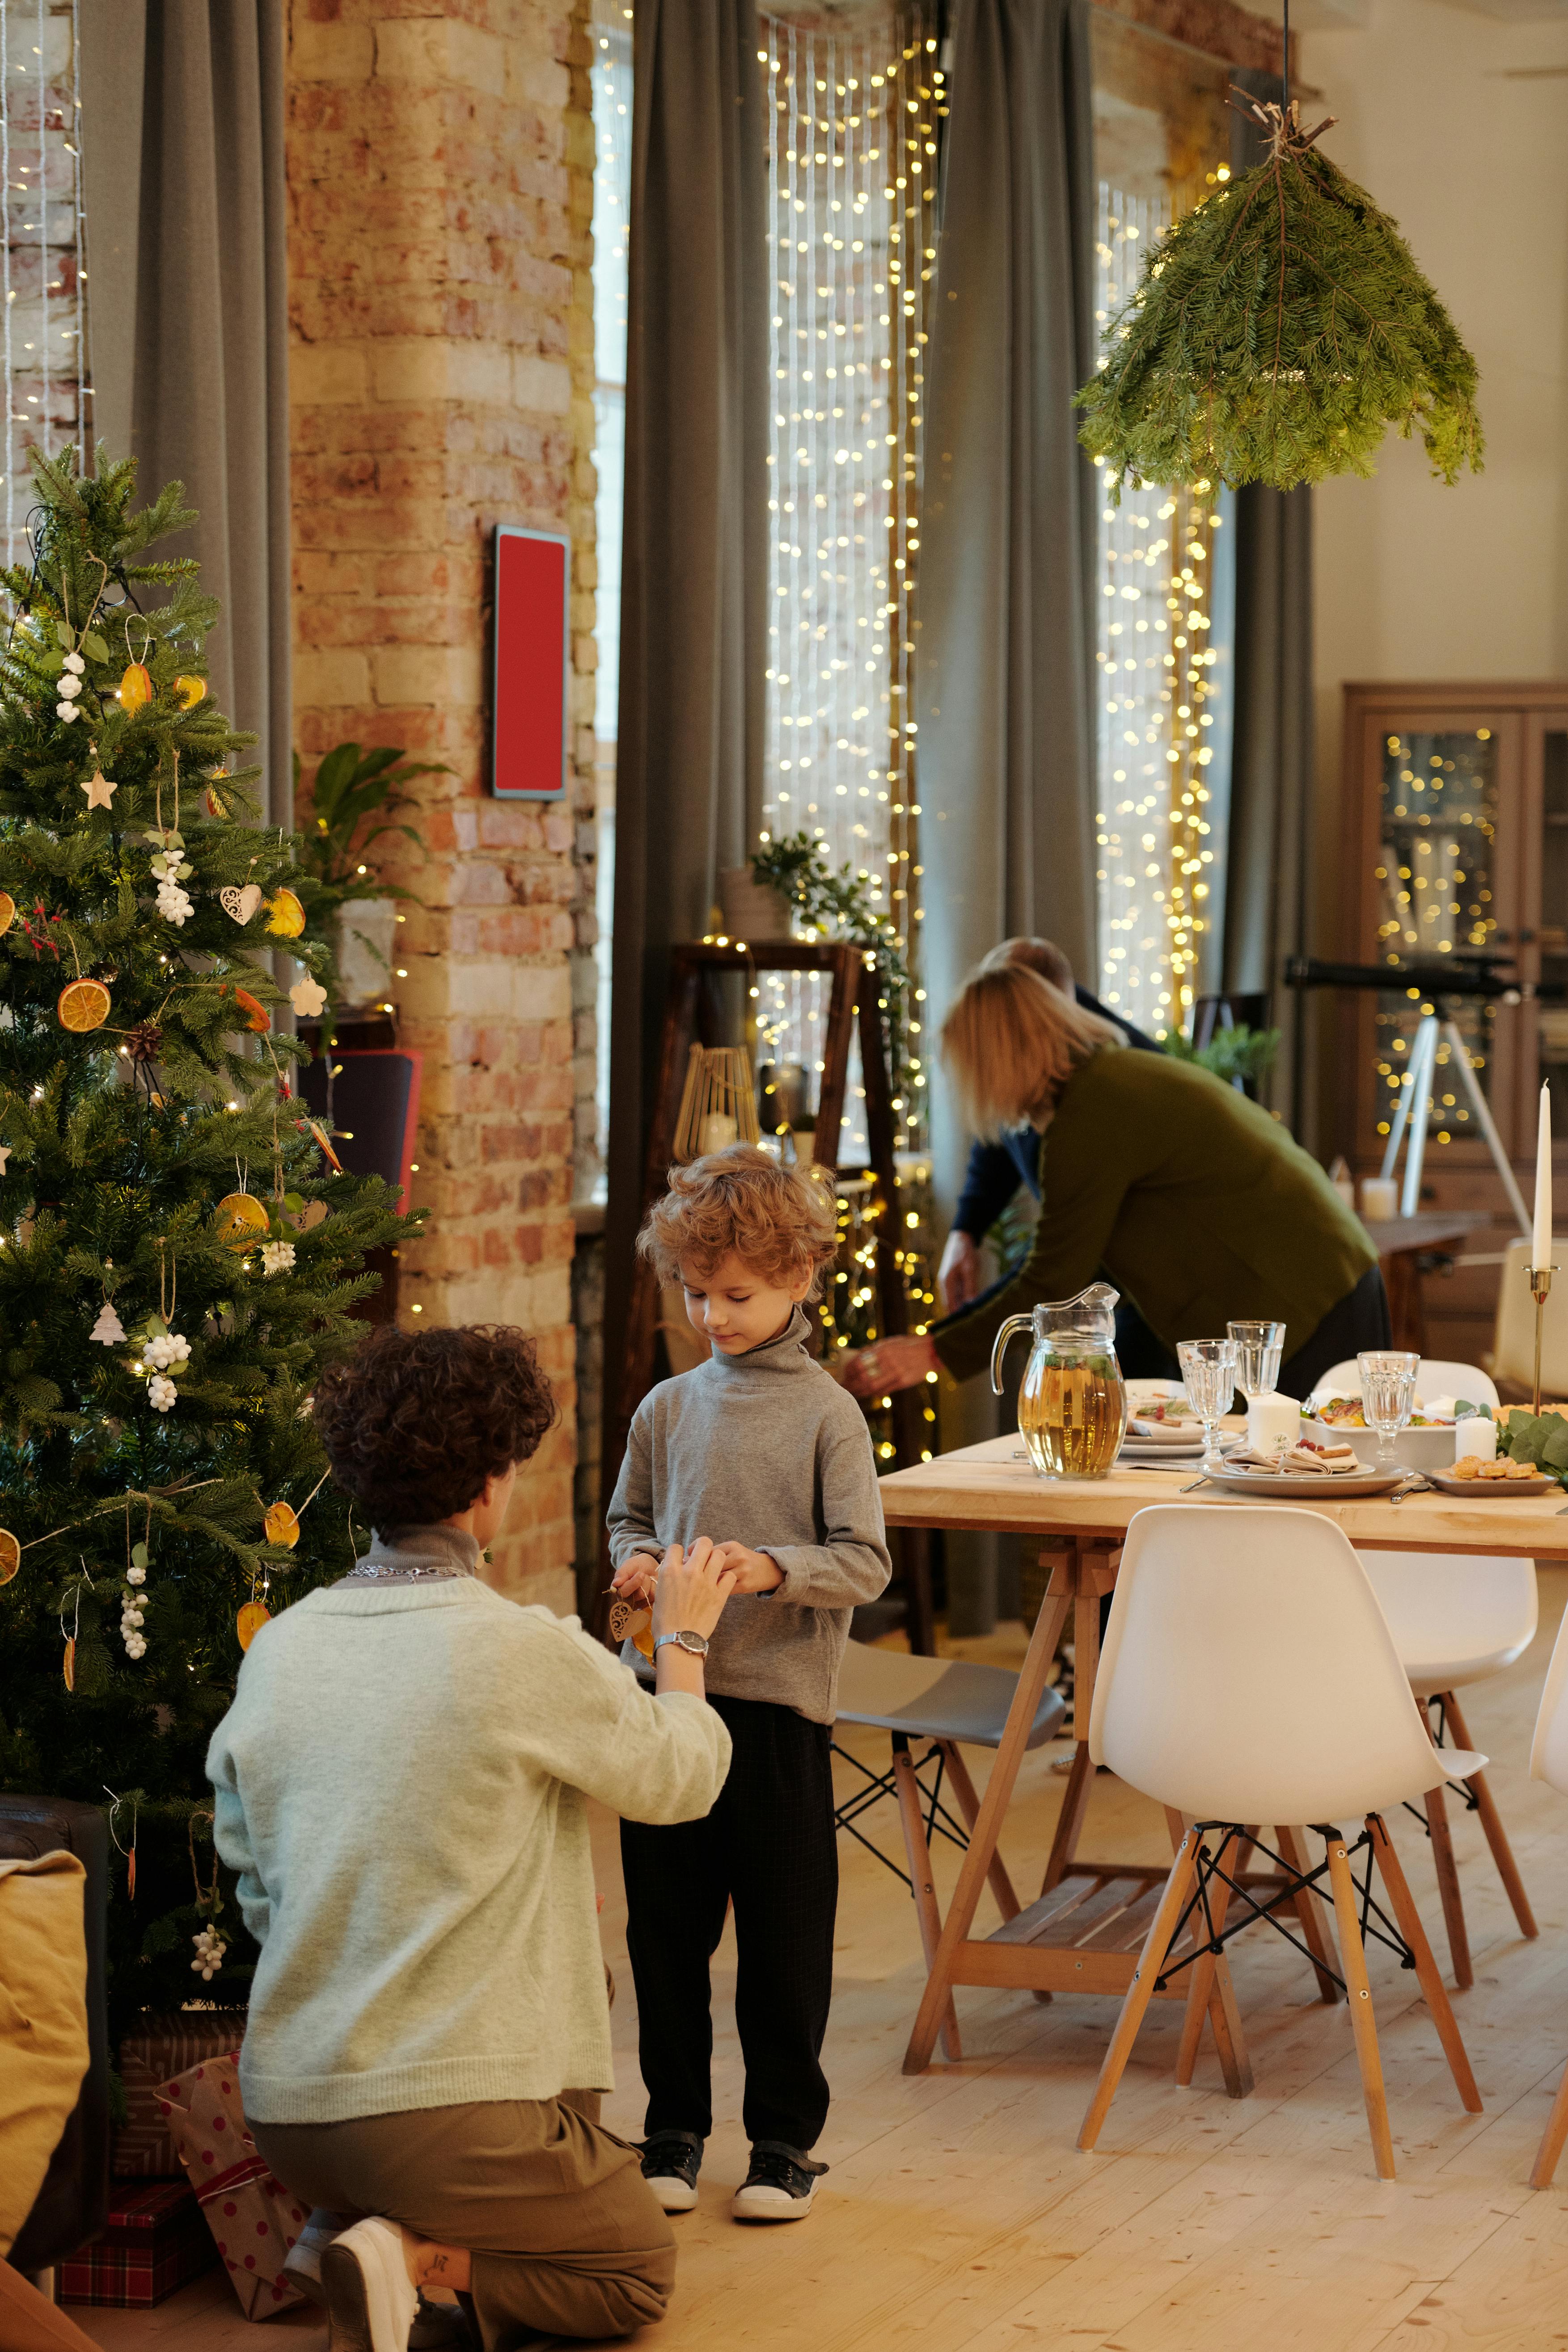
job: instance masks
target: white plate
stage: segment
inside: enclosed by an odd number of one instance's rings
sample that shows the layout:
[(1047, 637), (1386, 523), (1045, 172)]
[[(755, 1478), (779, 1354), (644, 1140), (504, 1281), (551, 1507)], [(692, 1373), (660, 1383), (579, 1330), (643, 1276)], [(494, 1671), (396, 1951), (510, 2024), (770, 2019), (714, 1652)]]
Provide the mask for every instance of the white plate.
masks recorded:
[(1522, 1497), (1542, 1495), (1550, 1491), (1559, 1491), (1559, 1482), (1543, 1475), (1529, 1481), (1512, 1478), (1503, 1479), (1458, 1478), (1449, 1471), (1432, 1470), (1425, 1474), (1432, 1484), (1445, 1494), (1466, 1498), (1503, 1495)]
[(1202, 1439), (1183, 1444), (1128, 1438), (1123, 1443), (1117, 1458), (1122, 1462), (1141, 1465), (1152, 1463), (1168, 1462), (1177, 1466), (1200, 1460), (1204, 1450)]
[(1237, 1468), (1210, 1475), (1210, 1483), (1232, 1493), (1294, 1499), (1370, 1496), (1389, 1492), (1409, 1474), (1403, 1466), (1388, 1471), (1363, 1470), (1353, 1473), (1333, 1474), (1249, 1472)]

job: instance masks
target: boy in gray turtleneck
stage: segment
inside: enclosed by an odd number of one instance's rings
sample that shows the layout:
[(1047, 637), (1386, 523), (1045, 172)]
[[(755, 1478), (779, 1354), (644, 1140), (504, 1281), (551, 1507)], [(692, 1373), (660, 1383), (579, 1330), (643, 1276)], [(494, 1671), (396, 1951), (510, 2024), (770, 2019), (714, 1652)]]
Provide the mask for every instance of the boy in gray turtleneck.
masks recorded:
[(707, 1362), (655, 1388), (637, 1409), (608, 1517), (616, 1590), (631, 1600), (648, 1596), (662, 1549), (706, 1536), (722, 1549), (738, 1583), (710, 1642), (706, 1668), (707, 1699), (731, 1729), (734, 1759), (721, 1795), (703, 1821), (657, 1828), (623, 1821), (622, 1847), (647, 2110), (643, 2169), (667, 2211), (689, 2210), (711, 2120), (709, 1961), (733, 1901), (739, 1959), (735, 2012), (747, 2071), (743, 2119), (752, 2147), (750, 2171), (731, 2207), (741, 2221), (793, 2221), (809, 2212), (820, 2168), (808, 2156), (825, 2123), (829, 2092), (819, 2062), (830, 2000), (837, 1872), (830, 1750), (837, 1674), (854, 1607), (881, 1593), (890, 1570), (869, 1433), (858, 1405), (805, 1351), (811, 1325), (803, 1310), (837, 1249), (836, 1207), (830, 1192), (747, 1146), (673, 1171), (667, 1196), (651, 1210), (637, 1244), (665, 1280), (680, 1279), (689, 1319), (711, 1349)]

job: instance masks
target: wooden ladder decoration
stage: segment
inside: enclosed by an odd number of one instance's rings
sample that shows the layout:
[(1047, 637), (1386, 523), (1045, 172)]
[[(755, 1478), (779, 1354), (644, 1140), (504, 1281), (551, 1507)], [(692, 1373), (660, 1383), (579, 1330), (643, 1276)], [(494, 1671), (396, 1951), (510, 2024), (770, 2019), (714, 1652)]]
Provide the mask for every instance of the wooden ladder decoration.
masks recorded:
[[(851, 1035), (858, 1029), (864, 1082), (880, 1331), (889, 1336), (908, 1329), (906, 1297), (896, 1255), (903, 1230), (896, 1171), (891, 1084), (873, 964), (863, 948), (851, 942), (816, 943), (789, 940), (742, 947), (708, 942), (678, 944), (671, 951), (668, 992), (642, 1189), (643, 1213), (663, 1192), (671, 1159), (690, 1044), (717, 1042), (703, 1034), (707, 1012), (703, 984), (706, 974), (817, 971), (831, 975), (814, 1152), (814, 1164), (836, 1172), (847, 1083)], [(659, 1307), (658, 1284), (652, 1266), (639, 1255), (635, 1264), (615, 1414), (607, 1428), (601, 1492), (606, 1506), (622, 1464), (632, 1418), (653, 1382)], [(923, 1531), (903, 1530), (898, 1539), (910, 1650), (935, 1654), (928, 1539)], [(920, 1460), (921, 1391), (895, 1394), (892, 1405), (896, 1460), (903, 1467)], [(607, 1603), (601, 1593), (597, 1629), (603, 1637)]]

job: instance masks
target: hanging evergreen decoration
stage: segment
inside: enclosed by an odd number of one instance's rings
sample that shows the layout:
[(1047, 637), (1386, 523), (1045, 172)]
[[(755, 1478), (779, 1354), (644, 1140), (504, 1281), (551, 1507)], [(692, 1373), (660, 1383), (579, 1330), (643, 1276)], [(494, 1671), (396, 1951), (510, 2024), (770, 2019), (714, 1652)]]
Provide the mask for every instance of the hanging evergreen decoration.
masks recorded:
[(1387, 427), (1421, 435), (1435, 473), (1451, 486), (1463, 467), (1481, 469), (1483, 440), (1475, 404), (1477, 364), (1395, 226), (1315, 144), (1333, 117), (1303, 132), (1297, 103), (1263, 103), (1232, 93), (1233, 102), (1255, 119), (1271, 142), (1268, 156), (1172, 225), (1145, 257), (1137, 291), (1108, 326), (1099, 373), (1075, 397), (1087, 417), (1079, 439), (1105, 466), (1113, 499), (1124, 482), (1237, 486), (1255, 481), (1283, 490), (1349, 471), (1366, 477)]

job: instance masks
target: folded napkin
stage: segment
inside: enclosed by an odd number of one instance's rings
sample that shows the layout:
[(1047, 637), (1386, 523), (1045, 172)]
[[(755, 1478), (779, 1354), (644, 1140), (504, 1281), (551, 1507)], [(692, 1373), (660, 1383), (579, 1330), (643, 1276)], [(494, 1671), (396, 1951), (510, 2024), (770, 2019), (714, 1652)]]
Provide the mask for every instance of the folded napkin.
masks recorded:
[(1332, 1475), (1352, 1473), (1363, 1466), (1352, 1447), (1344, 1444), (1321, 1449), (1300, 1445), (1288, 1451), (1265, 1453), (1248, 1448), (1239, 1449), (1229, 1457), (1229, 1465), (1266, 1472)]

